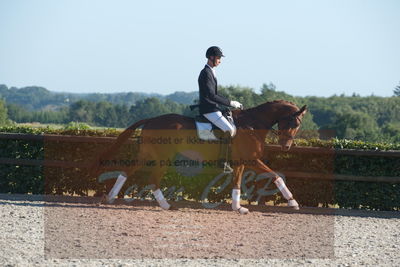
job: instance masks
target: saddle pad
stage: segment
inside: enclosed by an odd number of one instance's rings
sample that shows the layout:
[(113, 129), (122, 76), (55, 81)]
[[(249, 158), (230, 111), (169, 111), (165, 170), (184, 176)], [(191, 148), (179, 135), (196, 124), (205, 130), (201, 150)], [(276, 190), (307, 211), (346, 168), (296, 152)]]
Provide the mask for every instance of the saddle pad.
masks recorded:
[(218, 140), (218, 139), (214, 134), (212, 131), (212, 125), (211, 123), (207, 123), (201, 122), (196, 121), (196, 125), (198, 136), (199, 139), (206, 140)]

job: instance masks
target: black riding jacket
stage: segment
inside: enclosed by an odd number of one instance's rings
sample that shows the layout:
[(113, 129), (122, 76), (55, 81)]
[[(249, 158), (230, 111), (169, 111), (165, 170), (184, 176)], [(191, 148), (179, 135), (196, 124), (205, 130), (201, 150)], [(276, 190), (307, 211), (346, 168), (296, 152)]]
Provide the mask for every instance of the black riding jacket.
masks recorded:
[(222, 96), (218, 95), (217, 88), (217, 80), (214, 76), (212, 71), (210, 67), (206, 65), (201, 71), (198, 79), (199, 89), (199, 110), (201, 114), (209, 113), (219, 111), (218, 104), (224, 105), (226, 106), (230, 106), (230, 100)]

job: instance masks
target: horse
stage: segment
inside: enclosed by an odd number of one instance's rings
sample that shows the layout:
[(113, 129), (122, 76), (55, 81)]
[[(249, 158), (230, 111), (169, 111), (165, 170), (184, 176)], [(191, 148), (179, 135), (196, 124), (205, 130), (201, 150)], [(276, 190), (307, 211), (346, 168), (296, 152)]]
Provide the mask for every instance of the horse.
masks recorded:
[[(273, 182), (288, 202), (288, 206), (294, 209), (299, 209), (299, 205), (281, 177), (266, 165), (261, 159), (264, 153), (265, 140), (269, 131), (278, 131), (278, 143), (283, 151), (288, 151), (292, 145), (294, 138), (300, 127), (303, 118), (307, 111), (307, 105), (299, 108), (293, 103), (285, 100), (267, 102), (252, 108), (232, 111), (232, 116), (237, 127), (237, 133), (231, 140), (231, 156), (232, 162), (237, 162), (233, 167), (232, 210), (237, 211), (241, 214), (246, 214), (250, 211), (240, 205), (240, 189), (243, 171), (246, 167), (258, 173), (268, 173), (272, 178)], [(187, 140), (198, 140), (194, 118), (176, 114), (167, 114), (138, 121), (127, 128), (118, 136), (114, 144), (97, 158), (96, 163), (93, 169), (96, 176), (100, 173), (99, 163), (109, 158), (132, 136), (135, 131), (141, 127), (139, 151), (137, 155), (137, 162), (152, 162), (153, 166), (149, 178), (153, 188), (152, 192), (160, 207), (165, 210), (174, 209), (164, 197), (160, 189), (160, 182), (168, 168), (168, 164), (159, 164), (167, 159), (173, 159), (177, 154), (182, 153), (196, 159), (203, 158), (211, 159), (216, 157), (215, 149), (218, 145), (206, 144), (202, 142), (188, 142)], [(113, 187), (104, 200), (110, 203), (117, 195), (126, 179), (144, 166), (137, 164), (126, 169), (126, 175), (119, 175)], [(277, 130), (272, 129), (276, 124)]]

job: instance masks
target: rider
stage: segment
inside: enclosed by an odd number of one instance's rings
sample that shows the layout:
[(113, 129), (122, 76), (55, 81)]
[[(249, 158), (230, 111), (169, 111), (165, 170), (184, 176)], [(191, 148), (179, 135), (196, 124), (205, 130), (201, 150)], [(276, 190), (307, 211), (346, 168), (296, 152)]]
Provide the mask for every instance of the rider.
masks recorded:
[[(243, 105), (237, 101), (232, 101), (218, 94), (217, 87), (217, 82), (215, 69), (221, 62), (221, 57), (224, 57), (221, 49), (216, 46), (212, 46), (207, 49), (206, 53), (207, 63), (201, 72), (198, 79), (199, 89), (199, 106), (200, 114), (207, 118), (211, 122), (219, 128), (225, 133), (229, 133), (229, 137), (233, 137), (236, 133), (236, 128), (234, 124), (229, 122), (222, 114), (221, 110), (218, 105), (229, 106), (235, 108), (243, 108)], [(224, 169), (231, 169), (227, 163), (227, 146), (224, 147), (226, 151), (221, 151), (225, 161), (224, 166), (223, 164)], [(220, 149), (224, 150), (224, 148)]]

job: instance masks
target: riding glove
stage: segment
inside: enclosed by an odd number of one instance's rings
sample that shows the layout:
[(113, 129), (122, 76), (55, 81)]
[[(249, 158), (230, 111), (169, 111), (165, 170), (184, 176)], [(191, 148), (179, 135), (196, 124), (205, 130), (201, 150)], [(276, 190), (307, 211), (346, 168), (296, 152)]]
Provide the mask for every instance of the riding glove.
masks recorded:
[(230, 101), (230, 105), (231, 107), (239, 109), (243, 109), (243, 106), (240, 102), (236, 101)]

